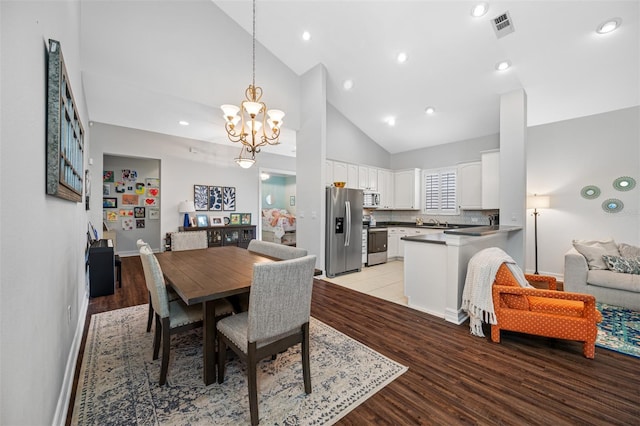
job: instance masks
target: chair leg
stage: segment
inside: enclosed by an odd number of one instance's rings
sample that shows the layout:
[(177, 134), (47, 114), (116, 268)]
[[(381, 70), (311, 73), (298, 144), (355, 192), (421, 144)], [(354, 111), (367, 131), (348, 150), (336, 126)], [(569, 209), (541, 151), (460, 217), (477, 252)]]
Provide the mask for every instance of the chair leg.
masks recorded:
[(248, 375), (248, 388), (250, 408), (251, 422), (252, 425), (257, 425), (259, 422), (257, 393), (257, 371), (256, 348), (257, 347), (256, 342), (248, 343), (247, 365)]
[(310, 357), (309, 348), (310, 344), (309, 339), (309, 323), (305, 323), (303, 326), (303, 337), (301, 347), (302, 345), (302, 360), (303, 374), (304, 386), (306, 394), (310, 394), (312, 391), (310, 371)]
[(153, 343), (153, 360), (157, 360), (158, 358), (159, 351), (161, 340), (162, 325), (159, 317), (156, 313), (155, 318), (156, 316), (156, 324)]
[(595, 355), (595, 341), (587, 341), (583, 343), (583, 353), (586, 358), (590, 359), (594, 359)]
[(163, 350), (161, 363), (160, 380), (160, 386), (163, 386), (166, 382), (169, 361), (170, 351), (170, 331), (169, 318), (162, 318), (162, 340)]
[(491, 328), (491, 340), (496, 343), (500, 343), (500, 329), (498, 325), (493, 325), (492, 323)]
[(152, 323), (153, 321), (153, 316), (154, 312), (152, 304), (150, 292), (149, 294), (149, 308), (147, 326), (147, 332), (150, 332)]

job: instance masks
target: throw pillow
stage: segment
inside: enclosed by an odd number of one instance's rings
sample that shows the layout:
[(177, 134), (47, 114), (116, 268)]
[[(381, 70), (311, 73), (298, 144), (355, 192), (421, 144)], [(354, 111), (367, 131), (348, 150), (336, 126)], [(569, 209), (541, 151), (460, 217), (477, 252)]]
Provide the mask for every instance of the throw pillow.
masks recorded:
[(608, 265), (610, 269), (616, 272), (632, 274), (636, 274), (640, 275), (640, 257), (635, 257), (631, 258), (615, 256), (603, 255), (603, 259)]
[(619, 251), (621, 256), (627, 258), (640, 257), (640, 247), (635, 246), (624, 243), (620, 243), (618, 246)]
[(604, 255), (615, 256), (620, 256), (620, 253), (614, 239), (601, 241), (578, 240), (574, 240), (573, 243), (574, 248), (587, 259), (589, 269), (596, 270), (604, 270), (609, 269), (602, 256)]

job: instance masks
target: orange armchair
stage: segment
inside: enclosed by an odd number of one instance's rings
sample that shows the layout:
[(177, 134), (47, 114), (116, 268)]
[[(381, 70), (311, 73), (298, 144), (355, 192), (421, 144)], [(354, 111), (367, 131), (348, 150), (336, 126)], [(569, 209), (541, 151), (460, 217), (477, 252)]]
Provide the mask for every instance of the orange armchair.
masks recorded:
[(511, 273), (506, 264), (502, 264), (497, 273), (492, 289), (492, 295), (497, 324), (491, 325), (491, 338), (493, 342), (500, 342), (500, 330), (506, 330), (555, 338), (579, 341), (583, 342), (583, 353), (585, 357), (593, 359), (595, 355), (595, 344), (597, 333), (597, 328), (596, 324), (602, 320), (602, 316), (596, 308), (594, 295), (556, 291), (556, 279), (552, 277), (526, 274), (525, 278), (530, 282), (547, 282), (549, 290), (521, 287)]

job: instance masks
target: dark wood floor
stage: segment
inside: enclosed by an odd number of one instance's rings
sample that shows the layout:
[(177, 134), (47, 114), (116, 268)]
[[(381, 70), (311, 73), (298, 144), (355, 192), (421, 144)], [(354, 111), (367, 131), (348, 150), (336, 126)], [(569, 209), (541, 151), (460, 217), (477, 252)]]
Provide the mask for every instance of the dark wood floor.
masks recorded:
[[(435, 424), (440, 425), (466, 424), (533, 425), (640, 425), (640, 359), (597, 348), (594, 361), (583, 358), (580, 343), (503, 332), (502, 344), (491, 343), (489, 339), (470, 336), (467, 324), (457, 326), (436, 317), (319, 280), (314, 285), (312, 308), (313, 316), (385, 355), (409, 367), (408, 371), (362, 404), (339, 422), (345, 425), (380, 424), (395, 425)], [(122, 258), (123, 288), (118, 288), (115, 295), (91, 299), (87, 315), (148, 302), (139, 257)], [(81, 356), (79, 356), (71, 402), (74, 398)], [(71, 417), (71, 403), (67, 424)]]

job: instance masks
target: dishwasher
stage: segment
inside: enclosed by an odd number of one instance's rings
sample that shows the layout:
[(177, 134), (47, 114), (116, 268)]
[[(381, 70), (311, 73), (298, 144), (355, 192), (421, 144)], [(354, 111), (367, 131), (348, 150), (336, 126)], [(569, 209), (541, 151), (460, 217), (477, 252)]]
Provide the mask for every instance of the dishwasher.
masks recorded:
[(367, 253), (367, 266), (371, 266), (388, 262), (387, 261), (387, 244), (388, 232), (387, 228), (381, 227), (370, 227), (368, 230)]

